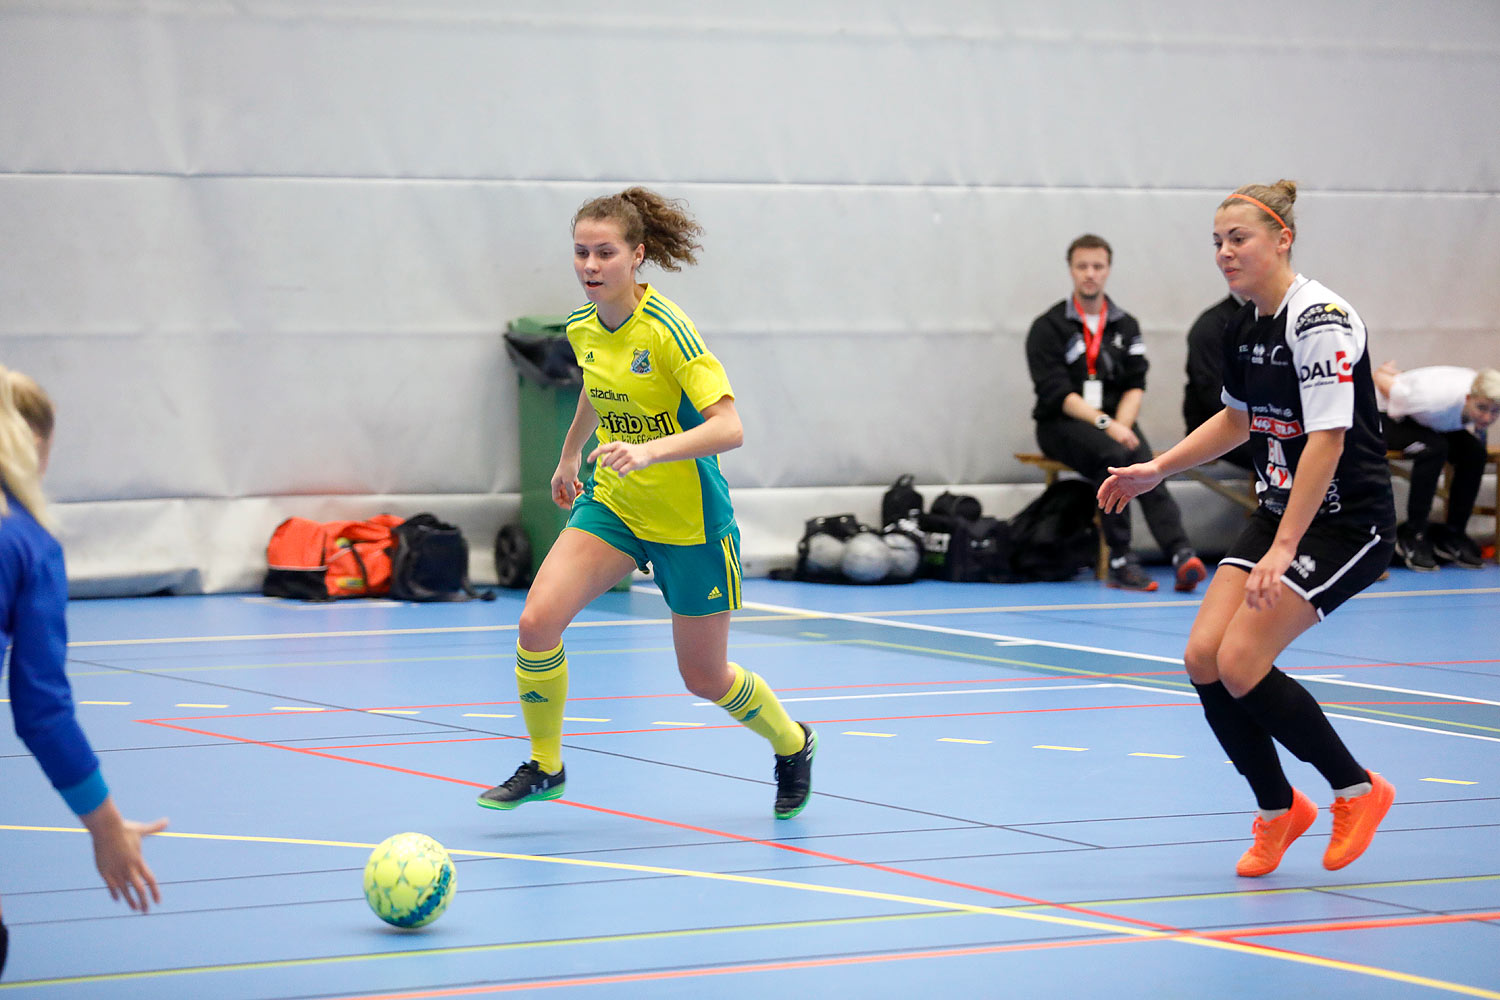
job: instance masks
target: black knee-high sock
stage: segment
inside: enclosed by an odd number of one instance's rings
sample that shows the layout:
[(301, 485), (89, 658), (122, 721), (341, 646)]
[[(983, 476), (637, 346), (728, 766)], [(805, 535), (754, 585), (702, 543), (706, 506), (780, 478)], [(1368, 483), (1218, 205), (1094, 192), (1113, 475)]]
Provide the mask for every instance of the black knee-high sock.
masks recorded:
[(1300, 759), (1314, 765), (1334, 789), (1344, 788), (1370, 780), (1367, 773), (1355, 760), (1329, 722), (1320, 705), (1302, 685), (1273, 666), (1265, 678), (1237, 701), (1270, 735)]
[(8, 946), (8, 931), (3, 922), (0, 922), (0, 974), (3, 974)]
[(1246, 778), (1261, 810), (1277, 810), (1291, 808), (1294, 790), (1285, 776), (1271, 736), (1236, 700), (1218, 680), (1206, 685), (1193, 684), (1210, 727), (1238, 772)]

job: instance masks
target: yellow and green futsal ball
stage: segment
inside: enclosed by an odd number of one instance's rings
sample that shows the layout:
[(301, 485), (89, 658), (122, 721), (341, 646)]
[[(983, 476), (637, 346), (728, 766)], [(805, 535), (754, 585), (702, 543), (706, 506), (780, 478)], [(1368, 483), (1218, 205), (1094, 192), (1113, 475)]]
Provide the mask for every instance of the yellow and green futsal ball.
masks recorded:
[(408, 832), (391, 836), (377, 846), (370, 856), (364, 871), (364, 892), (370, 907), (385, 922), (401, 928), (418, 928), (433, 922), (449, 905), (456, 883), (455, 867), (443, 846), (429, 836)]

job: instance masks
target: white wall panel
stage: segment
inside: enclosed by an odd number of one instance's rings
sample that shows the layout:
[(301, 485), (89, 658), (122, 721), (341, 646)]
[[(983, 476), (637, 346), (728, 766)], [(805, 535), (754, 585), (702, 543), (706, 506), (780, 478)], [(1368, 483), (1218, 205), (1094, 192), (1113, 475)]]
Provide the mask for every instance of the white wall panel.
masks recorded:
[(0, 9), (0, 362), (36, 374), (60, 403), (60, 439), (49, 486), (60, 501), (79, 587), (222, 589), (255, 580), (265, 534), (298, 504), (337, 494), (341, 514), (375, 513), (386, 498), (451, 499), (485, 547), (518, 488), (514, 379), (498, 334), (515, 315), (565, 312), (581, 300), (568, 262), (567, 219), (582, 200), (638, 181), (687, 199), (706, 228), (702, 265), (678, 275), (648, 274), (689, 313), (731, 370), (748, 439), (724, 464), (744, 508), (747, 562), (776, 556), (812, 513), (809, 490), (879, 489), (903, 471), (933, 483), (1031, 484), (1010, 453), (1034, 448), (1023, 344), (1029, 321), (1068, 290), (1062, 248), (1083, 230), (1104, 234), (1117, 249), (1109, 293), (1141, 320), (1154, 365), (1143, 423), (1159, 446), (1178, 435), (1183, 337), (1194, 315), (1223, 295), (1207, 240), (1214, 205), (1237, 184), (1289, 176), (1303, 183), (1296, 264), (1350, 298), (1369, 322), (1377, 360), (1496, 364), (1500, 251), (1500, 7), (1489, 0), (1382, 5), (1276, 0), (1254, 11), (1175, 2), (929, 3), (770, 0), (754, 7), (649, 1), (614, 10), (466, 0), (12, 0)]

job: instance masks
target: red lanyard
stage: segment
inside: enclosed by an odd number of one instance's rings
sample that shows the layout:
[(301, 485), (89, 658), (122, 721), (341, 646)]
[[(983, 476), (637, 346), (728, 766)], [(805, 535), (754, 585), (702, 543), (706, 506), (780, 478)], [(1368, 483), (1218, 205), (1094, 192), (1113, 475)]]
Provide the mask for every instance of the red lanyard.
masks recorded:
[(1108, 301), (1101, 295), (1101, 306), (1098, 329), (1091, 338), (1085, 314), (1080, 301), (1075, 294), (1073, 301), (1083, 329), (1086, 350), (1085, 354), (1089, 378), (1093, 378), (1096, 374), (1096, 363), (1102, 344), (1104, 330), (1107, 320)]

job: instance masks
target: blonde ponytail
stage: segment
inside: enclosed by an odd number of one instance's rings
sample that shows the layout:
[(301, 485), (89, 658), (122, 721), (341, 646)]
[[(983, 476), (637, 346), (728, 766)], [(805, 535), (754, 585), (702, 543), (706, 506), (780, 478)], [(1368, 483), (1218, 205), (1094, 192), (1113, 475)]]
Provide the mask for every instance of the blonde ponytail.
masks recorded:
[[(50, 438), (53, 424), (52, 406), (44, 391), (29, 377), (0, 367), (0, 479), (8, 491), (45, 527), (52, 528), (41, 486), (37, 438)], [(8, 500), (0, 492), (0, 517), (9, 512)]]

